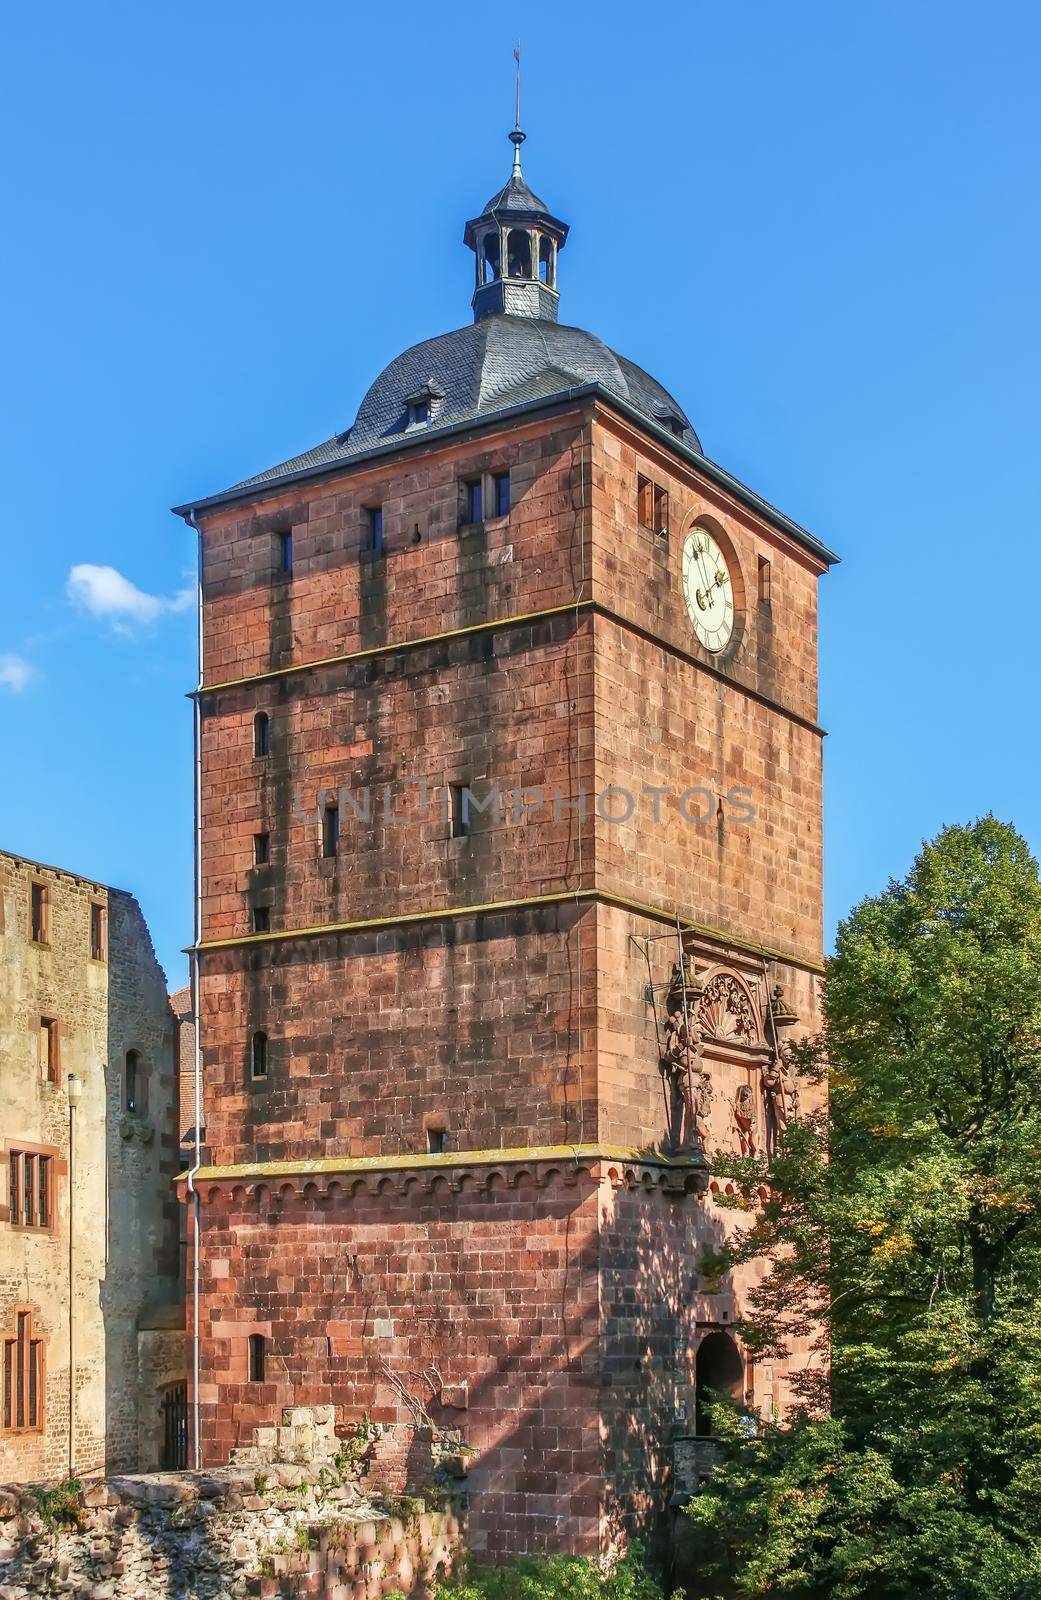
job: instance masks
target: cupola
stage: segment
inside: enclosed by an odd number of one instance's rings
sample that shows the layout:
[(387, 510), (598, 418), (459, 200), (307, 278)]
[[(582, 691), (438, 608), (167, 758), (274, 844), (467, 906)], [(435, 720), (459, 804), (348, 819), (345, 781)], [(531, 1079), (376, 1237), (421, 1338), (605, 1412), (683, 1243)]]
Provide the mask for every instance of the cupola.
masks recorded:
[(497, 313), (555, 322), (558, 318), (557, 257), (568, 236), (568, 226), (555, 217), (526, 183), (521, 168), (520, 150), (526, 136), (517, 125), (508, 136), (514, 147), (513, 169), (507, 184), (490, 199), (479, 217), (467, 222), (463, 241), (474, 251), (476, 260), (475, 289), (472, 302), (475, 322)]

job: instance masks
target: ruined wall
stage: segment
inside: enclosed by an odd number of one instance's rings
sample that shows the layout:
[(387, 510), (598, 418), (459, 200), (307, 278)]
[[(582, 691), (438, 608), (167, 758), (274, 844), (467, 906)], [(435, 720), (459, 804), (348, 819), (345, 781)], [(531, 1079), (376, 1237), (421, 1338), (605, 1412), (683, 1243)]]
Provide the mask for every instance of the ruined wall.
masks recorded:
[[(74, 1073), (82, 1085), (82, 1098), (73, 1114), (71, 1307), (73, 1332), (74, 1463), (77, 1470), (134, 1466), (137, 1453), (137, 1317), (149, 1300), (177, 1297), (176, 1149), (173, 1026), (163, 979), (138, 905), (124, 893), (5, 854), (0, 856), (0, 900), (3, 906), (3, 974), (0, 983), (0, 1135), (4, 1165), (0, 1198), (0, 1332), (11, 1337), (17, 1307), (29, 1308), (43, 1343), (44, 1376), (41, 1427), (31, 1431), (0, 1430), (0, 1473), (19, 1480), (58, 1475), (69, 1466), (70, 1172), (68, 1078)], [(11, 1222), (9, 1181), (10, 1153), (27, 1148), (53, 1154), (49, 1227), (22, 1227)], [(30, 892), (35, 881), (49, 892), (47, 938), (30, 940)], [(138, 1111), (124, 1110), (124, 1066), (130, 1049), (140, 1054)], [(102, 905), (107, 917), (105, 957), (91, 958), (90, 905)], [(53, 1019), (58, 1037), (53, 1073), (40, 1061), (40, 1018)]]
[(285, 1465), (262, 1474), (250, 1470), (115, 1479), (96, 1484), (69, 1504), (61, 1521), (45, 1521), (31, 1492), (0, 1489), (0, 1587), (6, 1600), (25, 1600), (61, 1591), (95, 1600), (136, 1600), (143, 1595), (176, 1595), (182, 1600), (220, 1600), (227, 1596), (301, 1596), (321, 1592), (338, 1600), (362, 1593), (413, 1592), (422, 1600), (432, 1592), (435, 1576), (449, 1572), (464, 1538), (465, 1510), (458, 1503), (384, 1502), (330, 1472)]

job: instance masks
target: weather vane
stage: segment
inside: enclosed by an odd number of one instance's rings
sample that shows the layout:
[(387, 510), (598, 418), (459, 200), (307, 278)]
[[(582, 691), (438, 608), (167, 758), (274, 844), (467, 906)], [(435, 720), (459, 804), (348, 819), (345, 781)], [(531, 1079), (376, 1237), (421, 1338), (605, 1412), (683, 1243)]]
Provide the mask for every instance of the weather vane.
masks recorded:
[(509, 136), (514, 145), (514, 172), (520, 174), (520, 147), (526, 137), (521, 128), (520, 122), (521, 100), (521, 43), (519, 39), (513, 51), (516, 67), (516, 94), (515, 127)]

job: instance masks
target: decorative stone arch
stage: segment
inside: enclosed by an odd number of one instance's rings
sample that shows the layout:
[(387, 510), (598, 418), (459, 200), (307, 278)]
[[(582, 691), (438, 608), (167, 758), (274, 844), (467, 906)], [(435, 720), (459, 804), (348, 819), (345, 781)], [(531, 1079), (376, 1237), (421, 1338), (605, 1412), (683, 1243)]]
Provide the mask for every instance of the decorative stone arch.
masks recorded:
[(123, 1055), (120, 1088), (120, 1108), (126, 1115), (146, 1116), (148, 1112), (149, 1094), (150, 1064), (145, 1052), (137, 1042), (129, 1044)]
[(695, 1360), (695, 1434), (711, 1436), (712, 1430), (709, 1408), (713, 1397), (722, 1395), (736, 1401), (743, 1401), (746, 1390), (747, 1364), (744, 1354), (732, 1331), (722, 1327), (714, 1326), (707, 1329), (698, 1337)]
[(767, 1048), (761, 1005), (750, 983), (734, 968), (717, 963), (699, 975), (700, 993), (696, 1002), (697, 1020), (706, 1037), (724, 1042), (734, 1042), (752, 1047)]

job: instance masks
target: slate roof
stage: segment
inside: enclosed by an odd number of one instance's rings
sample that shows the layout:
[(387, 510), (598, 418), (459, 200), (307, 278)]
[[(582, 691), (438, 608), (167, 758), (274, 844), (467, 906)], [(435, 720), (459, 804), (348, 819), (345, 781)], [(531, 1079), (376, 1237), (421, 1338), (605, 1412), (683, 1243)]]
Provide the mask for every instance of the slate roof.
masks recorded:
[(683, 423), (682, 441), (700, 453), (701, 445), (681, 406), (653, 377), (584, 330), (533, 318), (495, 315), (410, 347), (387, 366), (367, 391), (352, 427), (308, 451), (243, 481), (236, 489), (273, 482), (286, 475), (345, 462), (377, 446), (417, 438), (424, 428), (408, 425), (406, 400), (428, 384), (443, 393), (432, 409), (430, 426), (436, 428), (478, 419), (525, 400), (563, 395), (570, 388), (596, 382), (642, 412), (652, 423), (672, 414)]
[(539, 212), (550, 215), (548, 207), (529, 187), (521, 173), (514, 171), (506, 185), (487, 202), (482, 215), (487, 215), (504, 211)]

